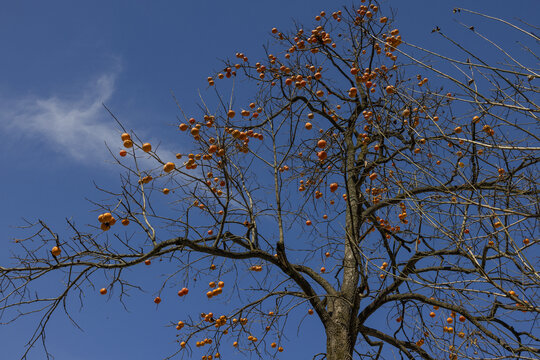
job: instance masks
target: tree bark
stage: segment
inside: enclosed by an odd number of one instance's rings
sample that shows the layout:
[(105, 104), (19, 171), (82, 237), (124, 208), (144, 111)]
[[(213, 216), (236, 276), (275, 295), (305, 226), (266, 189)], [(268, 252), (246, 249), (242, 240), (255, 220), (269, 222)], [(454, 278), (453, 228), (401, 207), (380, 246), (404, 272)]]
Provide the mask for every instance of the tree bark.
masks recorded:
[(351, 360), (354, 347), (356, 341), (355, 337), (351, 336), (346, 326), (342, 324), (334, 324), (329, 325), (326, 329), (327, 343), (327, 347), (326, 360)]
[(327, 346), (327, 353), (326, 360), (351, 360), (357, 336), (356, 327), (356, 315), (358, 311), (359, 301), (357, 295), (359, 275), (358, 260), (355, 256), (355, 248), (358, 244), (359, 216), (358, 218), (360, 200), (356, 183), (359, 169), (356, 165), (356, 151), (353, 139), (354, 133), (350, 131), (345, 134), (346, 151), (345, 166), (347, 195), (346, 216), (346, 231), (344, 239), (343, 279), (339, 297), (329, 299), (328, 310), (331, 315), (331, 319), (326, 326)]

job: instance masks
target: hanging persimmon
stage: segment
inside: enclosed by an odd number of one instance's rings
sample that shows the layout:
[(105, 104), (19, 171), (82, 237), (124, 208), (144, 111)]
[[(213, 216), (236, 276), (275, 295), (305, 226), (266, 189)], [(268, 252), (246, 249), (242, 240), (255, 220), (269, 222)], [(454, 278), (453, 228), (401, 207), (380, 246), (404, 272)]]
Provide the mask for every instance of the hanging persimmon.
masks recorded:
[(54, 246), (51, 250), (51, 254), (54, 256), (59, 256), (61, 254), (61, 250), (60, 247), (56, 246)]
[(142, 150), (145, 152), (150, 152), (152, 148), (150, 143), (144, 143), (142, 146)]
[(395, 87), (390, 85), (385, 88), (385, 89), (388, 94), (391, 94), (395, 92)]
[(175, 169), (175, 164), (172, 162), (167, 162), (163, 167), (164, 172), (168, 173)]

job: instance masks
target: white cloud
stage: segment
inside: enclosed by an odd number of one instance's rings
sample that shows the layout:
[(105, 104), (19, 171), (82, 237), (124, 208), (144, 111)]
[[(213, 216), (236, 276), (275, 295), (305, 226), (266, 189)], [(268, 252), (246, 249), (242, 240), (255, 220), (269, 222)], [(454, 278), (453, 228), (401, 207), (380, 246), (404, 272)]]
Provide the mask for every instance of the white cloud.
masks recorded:
[[(30, 96), (22, 99), (2, 101), (0, 108), (0, 128), (13, 139), (37, 142), (48, 150), (53, 150), (78, 162), (95, 165), (103, 164), (112, 159), (105, 143), (115, 152), (120, 144), (120, 133), (119, 128), (103, 106), (112, 98), (115, 88), (116, 74), (104, 74), (89, 83), (87, 87), (77, 94), (64, 98), (56, 96), (45, 98)], [(166, 150), (162, 144), (158, 153), (165, 159), (174, 158), (174, 152)], [(157, 165), (156, 161), (146, 160), (142, 158), (142, 166), (152, 167)]]
[(108, 74), (101, 76), (79, 94), (74, 94), (73, 100), (54, 97), (47, 98), (31, 97), (9, 101), (3, 104), (3, 109), (0, 115), (0, 124), (6, 131), (14, 136), (20, 136), (38, 139), (55, 150), (71, 157), (76, 160), (88, 160), (91, 156), (95, 161), (97, 157), (104, 159), (107, 152), (103, 142), (111, 144), (118, 136), (117, 131), (111, 121), (106, 122), (102, 103), (108, 101), (114, 92), (115, 76)]

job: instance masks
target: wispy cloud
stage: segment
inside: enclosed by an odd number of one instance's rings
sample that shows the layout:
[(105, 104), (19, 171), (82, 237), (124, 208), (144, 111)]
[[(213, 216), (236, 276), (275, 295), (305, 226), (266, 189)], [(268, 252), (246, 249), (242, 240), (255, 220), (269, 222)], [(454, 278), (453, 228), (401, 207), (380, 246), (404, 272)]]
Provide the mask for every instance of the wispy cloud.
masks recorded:
[(103, 159), (107, 152), (103, 142), (112, 143), (118, 135), (113, 123), (104, 121), (104, 110), (102, 103), (108, 101), (113, 95), (115, 84), (115, 74), (106, 74), (89, 83), (87, 88), (67, 99), (57, 97), (41, 98), (35, 96), (13, 100), (7, 100), (8, 104), (4, 103), (0, 115), (0, 125), (6, 132), (18, 136), (39, 139), (43, 144), (76, 160), (86, 160), (99, 158)]
[[(101, 104), (109, 102), (114, 94), (115, 88), (116, 74), (102, 74), (88, 83), (86, 88), (81, 90), (80, 94), (74, 94), (65, 98), (55, 96), (44, 98), (33, 96), (20, 99), (5, 100), (1, 101), (0, 112), (0, 130), (24, 141), (36, 141), (47, 149), (58, 152), (60, 156), (67, 156), (73, 160), (87, 164), (102, 164), (112, 159), (105, 145), (113, 146), (119, 143), (119, 130), (114, 121)], [(162, 144), (159, 154), (165, 158), (174, 158), (173, 152), (167, 150)], [(145, 166), (157, 166), (156, 162), (148, 159), (140, 159)]]

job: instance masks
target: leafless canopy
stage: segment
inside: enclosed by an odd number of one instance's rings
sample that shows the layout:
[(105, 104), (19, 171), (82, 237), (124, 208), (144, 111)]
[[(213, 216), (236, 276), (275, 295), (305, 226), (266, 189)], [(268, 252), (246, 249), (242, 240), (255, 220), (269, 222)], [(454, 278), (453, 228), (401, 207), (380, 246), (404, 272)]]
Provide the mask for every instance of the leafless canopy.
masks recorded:
[[(94, 204), (103, 213), (110, 213), (119, 223), (103, 217), (94, 229), (84, 230), (70, 223), (72, 236), (59, 236), (42, 221), (33, 224), (34, 235), (18, 242), (16, 265), (0, 267), (0, 318), (6, 323), (37, 310), (44, 315), (31, 336), (28, 349), (43, 338), (50, 316), (61, 308), (68, 313), (67, 301), (93, 288), (97, 273), (106, 272), (121, 301), (125, 290), (136, 285), (124, 279), (122, 270), (160, 257), (177, 268), (165, 281), (188, 289), (190, 278), (215, 273), (236, 277), (253, 270), (251, 278), (236, 282), (237, 307), (226, 313), (195, 315), (181, 324), (177, 356), (204, 355), (208, 359), (237, 341), (236, 352), (268, 359), (280, 354), (281, 339), (289, 314), (309, 306), (327, 331), (327, 353), (304, 355), (327, 360), (400, 358), (417, 359), (536, 359), (540, 356), (538, 330), (540, 276), (537, 271), (539, 198), (538, 194), (539, 108), (537, 103), (539, 70), (534, 48), (540, 40), (532, 31), (500, 19), (462, 9), (453, 11), (459, 21), (491, 22), (521, 38), (522, 49), (513, 52), (468, 24), (470, 35), (483, 40), (498, 56), (488, 58), (436, 27), (431, 35), (454, 48), (451, 56), (408, 43), (374, 3), (320, 15), (312, 29), (297, 28), (290, 32), (271, 31), (276, 43), (258, 63), (240, 53), (209, 79), (209, 95), (201, 96), (201, 114), (181, 114), (179, 136), (190, 141), (194, 153), (178, 160), (161, 157), (158, 151), (143, 151), (143, 142), (132, 132), (127, 157), (114, 157), (125, 173), (119, 191), (106, 191), (110, 201)], [(53, 296), (40, 293), (37, 284), (49, 278), (61, 278), (66, 286)], [(218, 285), (207, 296), (223, 296)], [(120, 219), (128, 219), (130, 224), (120, 230)], [(54, 245), (62, 252), (52, 255)]]

